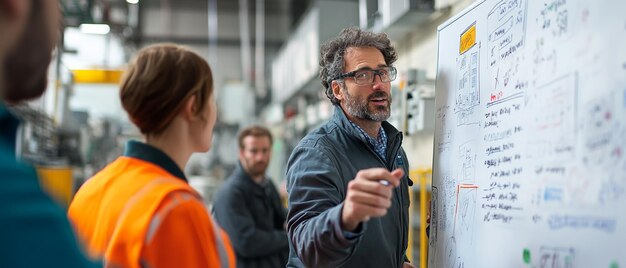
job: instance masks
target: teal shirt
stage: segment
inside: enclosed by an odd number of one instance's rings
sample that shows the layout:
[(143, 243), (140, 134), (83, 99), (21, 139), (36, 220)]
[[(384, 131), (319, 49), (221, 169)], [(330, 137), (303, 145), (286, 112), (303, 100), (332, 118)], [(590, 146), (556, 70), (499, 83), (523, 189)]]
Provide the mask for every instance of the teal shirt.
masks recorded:
[(15, 155), (15, 138), (19, 122), (0, 102), (0, 263), (0, 267), (6, 268), (11, 267), (96, 267), (83, 254), (64, 212), (41, 188), (34, 168), (16, 160)]

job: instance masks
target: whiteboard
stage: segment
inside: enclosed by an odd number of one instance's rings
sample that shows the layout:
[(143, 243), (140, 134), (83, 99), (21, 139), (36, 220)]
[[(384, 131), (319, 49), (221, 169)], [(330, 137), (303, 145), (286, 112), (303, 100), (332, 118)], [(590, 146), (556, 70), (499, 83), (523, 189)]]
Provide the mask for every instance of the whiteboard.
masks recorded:
[(438, 60), (436, 86), (436, 120), (429, 248), (429, 267), (459, 268), (464, 267), (605, 267), (609, 268), (626, 267), (626, 0), (487, 0), (477, 2), (438, 28)]

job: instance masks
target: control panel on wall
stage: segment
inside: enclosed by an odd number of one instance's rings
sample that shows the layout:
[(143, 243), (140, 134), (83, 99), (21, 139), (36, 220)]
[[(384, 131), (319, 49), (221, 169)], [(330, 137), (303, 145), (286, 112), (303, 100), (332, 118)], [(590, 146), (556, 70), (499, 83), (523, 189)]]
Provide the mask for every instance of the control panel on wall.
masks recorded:
[(417, 89), (409, 90), (406, 93), (406, 111), (407, 125), (406, 134), (409, 135), (424, 131), (425, 132), (434, 130), (434, 97), (425, 97), (423, 93)]

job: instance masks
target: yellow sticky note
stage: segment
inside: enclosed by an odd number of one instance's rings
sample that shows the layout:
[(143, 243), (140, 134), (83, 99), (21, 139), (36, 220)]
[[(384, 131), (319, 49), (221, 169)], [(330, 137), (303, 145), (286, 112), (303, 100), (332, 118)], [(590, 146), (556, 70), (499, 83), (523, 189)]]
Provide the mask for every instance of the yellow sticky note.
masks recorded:
[(474, 22), (471, 26), (466, 29), (461, 35), (460, 40), (460, 54), (462, 54), (474, 46), (476, 42), (476, 23)]

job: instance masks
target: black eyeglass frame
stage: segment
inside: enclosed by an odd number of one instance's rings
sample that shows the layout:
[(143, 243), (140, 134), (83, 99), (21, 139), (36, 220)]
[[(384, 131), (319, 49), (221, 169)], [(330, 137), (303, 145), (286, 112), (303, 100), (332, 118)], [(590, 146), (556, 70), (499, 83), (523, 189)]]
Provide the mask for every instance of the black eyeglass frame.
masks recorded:
[[(390, 82), (395, 80), (397, 76), (397, 70), (395, 67), (391, 66), (387, 66), (377, 69), (360, 69), (339, 75), (328, 81), (329, 85), (333, 81), (335, 80), (342, 79), (350, 77), (354, 78), (357, 72), (366, 71), (370, 71), (373, 73), (372, 80), (367, 84), (373, 84), (375, 79), (376, 75), (378, 75), (382, 82), (382, 71), (381, 69), (385, 68), (389, 68), (389, 74), (393, 74), (394, 75), (389, 75), (390, 79), (390, 80), (385, 82)], [(354, 79), (356, 84), (363, 85), (368, 85), (366, 84), (360, 84)], [(393, 79), (390, 78), (393, 76)]]

